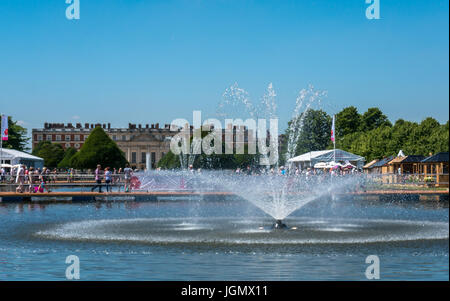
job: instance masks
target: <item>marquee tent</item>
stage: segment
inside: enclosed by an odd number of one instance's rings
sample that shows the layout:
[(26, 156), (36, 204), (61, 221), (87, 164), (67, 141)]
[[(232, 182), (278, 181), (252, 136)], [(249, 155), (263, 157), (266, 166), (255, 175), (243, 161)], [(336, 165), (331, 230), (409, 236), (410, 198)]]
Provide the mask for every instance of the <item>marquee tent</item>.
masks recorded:
[(8, 149), (4, 148), (0, 150), (1, 165), (2, 164), (8, 164), (12, 165), (23, 164), (27, 166), (27, 167), (42, 168), (44, 165), (44, 159), (41, 158), (27, 153), (12, 149)]
[(294, 163), (298, 165), (302, 168), (312, 167), (316, 164), (322, 162), (331, 162), (333, 161), (345, 163), (350, 163), (354, 165), (358, 168), (362, 168), (365, 162), (365, 158), (339, 149), (331, 150), (312, 151), (292, 158), (287, 161), (290, 163)]

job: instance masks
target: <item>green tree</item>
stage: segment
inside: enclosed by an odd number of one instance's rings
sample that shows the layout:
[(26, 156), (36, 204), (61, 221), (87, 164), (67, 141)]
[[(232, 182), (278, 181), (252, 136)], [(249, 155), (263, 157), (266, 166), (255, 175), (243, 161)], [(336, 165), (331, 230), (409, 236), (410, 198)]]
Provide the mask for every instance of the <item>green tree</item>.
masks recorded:
[(70, 163), (71, 158), (77, 153), (77, 149), (73, 148), (75, 147), (70, 147), (65, 150), (65, 151), (63, 159), (57, 164), (58, 168), (68, 168), (72, 167)]
[(349, 134), (354, 133), (358, 131), (361, 123), (361, 117), (356, 107), (351, 106), (343, 109), (343, 110), (336, 114), (335, 123), (336, 138), (339, 139), (339, 138)]
[[(417, 154), (428, 155), (430, 152), (435, 153), (437, 150), (442, 148), (442, 146), (439, 146), (441, 142), (439, 135), (445, 142), (445, 133), (440, 135), (437, 133), (441, 131), (441, 126), (438, 121), (433, 118), (429, 117), (422, 121), (419, 125), (415, 127), (408, 139), (408, 149)], [(448, 131), (447, 134), (448, 137)]]
[(117, 168), (124, 167), (127, 162), (123, 153), (116, 144), (104, 131), (101, 127), (96, 127), (90, 134), (80, 150), (74, 155), (71, 157), (70, 164), (73, 168), (82, 169), (92, 169), (96, 168), (97, 164), (101, 164), (104, 167), (108, 166), (112, 168)]
[(361, 126), (360, 130), (363, 131), (369, 131), (382, 126), (392, 126), (386, 115), (385, 116), (379, 108), (369, 108), (361, 117)]
[(176, 169), (180, 168), (180, 160), (178, 155), (176, 155), (170, 151), (162, 157), (159, 161), (157, 165), (157, 167), (165, 169)]
[(41, 141), (35, 148), (32, 153), (34, 155), (43, 158), (45, 166), (49, 168), (56, 168), (64, 156), (64, 150), (62, 146), (58, 143), (52, 143), (48, 141)]
[(325, 112), (321, 110), (317, 110), (309, 109), (304, 113), (305, 115), (303, 119), (301, 130), (297, 144), (296, 155), (304, 153), (311, 151), (323, 150), (328, 148), (330, 144), (331, 128), (331, 117)]
[(17, 122), (12, 120), (11, 116), (8, 116), (8, 140), (4, 141), (3, 142), (3, 147), (6, 148), (13, 149), (21, 151), (26, 151), (30, 149), (27, 147), (28, 141), (29, 143), (30, 138), (26, 136), (27, 134), (27, 130), (23, 127), (17, 124)]

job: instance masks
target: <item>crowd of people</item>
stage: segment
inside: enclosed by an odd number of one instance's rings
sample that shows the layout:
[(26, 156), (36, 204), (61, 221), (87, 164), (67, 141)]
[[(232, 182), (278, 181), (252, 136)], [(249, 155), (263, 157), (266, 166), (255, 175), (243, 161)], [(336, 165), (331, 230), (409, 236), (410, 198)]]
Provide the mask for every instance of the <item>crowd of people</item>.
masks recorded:
[(19, 164), (17, 167), (13, 168), (8, 172), (3, 168), (0, 169), (0, 182), (5, 183), (13, 183), (17, 184), (15, 191), (18, 192), (30, 192), (34, 193), (39, 192), (43, 192), (45, 191), (50, 192), (50, 191), (45, 184), (53, 181), (54, 183), (56, 171), (57, 170), (51, 171), (45, 167), (41, 169), (32, 167), (28, 168), (23, 164)]
[(122, 176), (124, 181), (124, 192), (131, 192), (131, 180), (133, 175), (133, 171), (127, 163), (124, 169), (120, 168), (117, 171), (114, 167), (112, 171), (110, 167), (106, 167), (103, 171), (100, 164), (98, 164), (94, 172), (96, 185), (94, 185), (91, 189), (92, 192), (98, 188), (99, 193), (102, 193), (103, 182), (104, 180), (106, 192), (112, 192), (111, 186), (121, 182)]
[(131, 180), (133, 172), (128, 163), (124, 169), (120, 168), (119, 169), (107, 167), (103, 170), (99, 164), (93, 174), (89, 172), (85, 173), (78, 173), (72, 168), (63, 171), (55, 169), (51, 170), (45, 167), (41, 168), (28, 167), (23, 164), (19, 164), (11, 168), (0, 168), (0, 183), (5, 184), (10, 184), (15, 185), (15, 191), (18, 193), (26, 193), (50, 192), (49, 184), (75, 183), (75, 182), (82, 183), (90, 182), (93, 176), (96, 184), (90, 191), (97, 189), (101, 192), (104, 185), (107, 192), (111, 192), (114, 185), (124, 184), (124, 189), (127, 193), (131, 190)]
[[(128, 163), (124, 168), (114, 168), (106, 167), (102, 170), (102, 166), (98, 164), (94, 172), (79, 174), (72, 167), (60, 173), (55, 169), (51, 170), (45, 167), (41, 169), (32, 167), (28, 168), (25, 165), (21, 164), (7, 171), (1, 167), (0, 172), (0, 183), (16, 184), (15, 191), (20, 193), (22, 192), (41, 193), (46, 191), (49, 192), (48, 184), (53, 183), (73, 183), (77, 182), (82, 183), (91, 182), (94, 178), (95, 182), (91, 189), (92, 192), (96, 190), (101, 193), (104, 187), (107, 193), (112, 191), (112, 187), (119, 186), (119, 192), (122, 185), (125, 192), (129, 192), (134, 188), (133, 175), (137, 170), (133, 170)], [(361, 171), (355, 168), (337, 168), (321, 169), (307, 168), (301, 169), (294, 165), (289, 167), (281, 166), (268, 168), (264, 166), (250, 166), (229, 171), (233, 174), (240, 175), (256, 176), (263, 175), (304, 177), (306, 179), (315, 179), (333, 177), (342, 177), (348, 175), (362, 175)], [(202, 174), (201, 168), (194, 169), (193, 165), (188, 165), (188, 171), (192, 174)], [(162, 169), (158, 168), (157, 172)]]

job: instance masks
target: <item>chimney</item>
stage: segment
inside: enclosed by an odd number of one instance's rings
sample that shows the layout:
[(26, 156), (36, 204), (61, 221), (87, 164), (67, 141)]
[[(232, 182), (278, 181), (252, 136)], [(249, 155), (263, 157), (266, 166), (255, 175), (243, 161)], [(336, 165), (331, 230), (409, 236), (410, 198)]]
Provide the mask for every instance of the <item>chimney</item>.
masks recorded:
[(85, 129), (89, 129), (89, 123), (85, 123)]
[(111, 129), (111, 125), (112, 124), (108, 123), (108, 129)]
[(156, 123), (155, 127), (157, 128), (155, 129), (159, 129), (159, 123)]

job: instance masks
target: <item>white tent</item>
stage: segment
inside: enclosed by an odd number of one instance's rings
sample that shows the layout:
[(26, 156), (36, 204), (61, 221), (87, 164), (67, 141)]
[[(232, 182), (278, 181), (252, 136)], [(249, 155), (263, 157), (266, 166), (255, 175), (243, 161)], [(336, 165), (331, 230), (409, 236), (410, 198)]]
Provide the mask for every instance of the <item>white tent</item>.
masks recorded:
[(397, 156), (398, 157), (406, 157), (404, 154), (402, 150), (400, 150)]
[(325, 162), (330, 162), (337, 161), (333, 166), (337, 165), (337, 163), (341, 162), (343, 163), (347, 161), (361, 169), (364, 164), (365, 158), (339, 149), (331, 150), (314, 151), (300, 155), (296, 157), (289, 159), (288, 162), (295, 163), (299, 165), (303, 168), (308, 167), (313, 167), (316, 163)]
[(6, 164), (12, 165), (23, 164), (29, 167), (40, 168), (44, 167), (44, 160), (41, 158), (27, 153), (12, 149), (8, 149), (4, 148), (0, 150), (1, 165)]
[(315, 169), (319, 169), (328, 168), (327, 166), (328, 166), (326, 162), (318, 162), (320, 163), (316, 163), (314, 166)]

